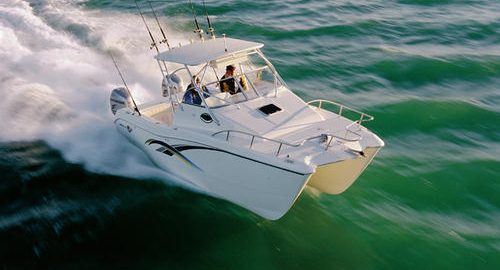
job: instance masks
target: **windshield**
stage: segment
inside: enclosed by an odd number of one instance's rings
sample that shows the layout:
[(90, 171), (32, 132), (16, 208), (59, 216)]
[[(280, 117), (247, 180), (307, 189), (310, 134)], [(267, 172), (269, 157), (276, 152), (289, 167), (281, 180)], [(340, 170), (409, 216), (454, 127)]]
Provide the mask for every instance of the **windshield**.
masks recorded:
[[(190, 70), (193, 70), (193, 80), (199, 80), (198, 89), (203, 92), (203, 97), (207, 105), (211, 108), (215, 108), (243, 102), (263, 96), (275, 95), (277, 91), (283, 84), (273, 67), (256, 51), (252, 51), (244, 54), (236, 55), (229, 58), (215, 60), (201, 67), (191, 67)], [(203, 102), (200, 104), (193, 104), (203, 106)]]
[[(272, 66), (263, 56), (258, 50), (251, 51), (228, 57), (211, 61), (207, 64), (196, 66), (188, 66), (180, 67), (167, 76), (168, 77), (164, 93), (167, 92), (169, 83), (174, 79), (181, 82), (176, 85), (176, 91), (170, 91), (169, 94), (179, 94), (182, 98), (182, 103), (204, 107), (205, 103), (209, 108), (216, 108), (236, 104), (264, 96), (276, 95), (279, 88), (283, 86), (283, 82)], [(187, 86), (182, 83), (186, 82)]]

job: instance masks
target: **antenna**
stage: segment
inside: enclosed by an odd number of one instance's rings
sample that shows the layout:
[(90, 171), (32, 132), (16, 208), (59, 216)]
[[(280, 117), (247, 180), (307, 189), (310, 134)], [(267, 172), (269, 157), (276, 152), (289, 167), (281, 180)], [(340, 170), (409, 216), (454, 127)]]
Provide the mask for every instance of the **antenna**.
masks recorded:
[(203, 34), (202, 36), (203, 31), (200, 27), (198, 22), (197, 19), (195, 10), (193, 4), (191, 0), (189, 0), (189, 4), (190, 3), (193, 15), (195, 21), (196, 29), (194, 32), (198, 34), (200, 39), (203, 40)]
[(150, 49), (155, 48), (158, 53), (160, 52), (158, 48), (155, 40), (150, 30), (148, 25), (147, 24), (142, 12), (137, 2), (137, 0), (133, 0), (135, 1), (135, 4), (140, 14), (146, 28), (152, 41), (150, 48)]
[(169, 50), (170, 49), (170, 45), (169, 44), (165, 33), (162, 27), (161, 26), (156, 13), (152, 6), (151, 1), (148, 1), (149, 5), (154, 16), (158, 26), (160, 30), (163, 37), (163, 40), (160, 41), (160, 45), (162, 43), (166, 43), (166, 44)]
[(118, 66), (116, 61), (111, 52), (108, 52), (112, 60), (119, 75), (128, 93), (132, 100), (133, 104), (135, 108), (134, 108), (137, 113), (141, 116), (141, 114), (135, 101), (123, 76)]
[(212, 39), (216, 39), (215, 38), (214, 28), (212, 26), (209, 18), (208, 11), (205, 4), (205, 0), (203, 0), (203, 4), (205, 11), (206, 16), (208, 24), (208, 31), (210, 34)]

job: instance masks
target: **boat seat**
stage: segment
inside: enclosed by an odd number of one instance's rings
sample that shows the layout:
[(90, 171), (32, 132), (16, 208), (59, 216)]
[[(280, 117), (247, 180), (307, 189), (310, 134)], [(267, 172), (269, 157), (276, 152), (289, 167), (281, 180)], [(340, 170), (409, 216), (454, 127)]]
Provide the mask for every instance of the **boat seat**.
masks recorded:
[(152, 119), (165, 124), (170, 125), (171, 125), (173, 121), (173, 117), (171, 107), (171, 105), (167, 103), (162, 102), (152, 106), (142, 109), (141, 112), (144, 115)]

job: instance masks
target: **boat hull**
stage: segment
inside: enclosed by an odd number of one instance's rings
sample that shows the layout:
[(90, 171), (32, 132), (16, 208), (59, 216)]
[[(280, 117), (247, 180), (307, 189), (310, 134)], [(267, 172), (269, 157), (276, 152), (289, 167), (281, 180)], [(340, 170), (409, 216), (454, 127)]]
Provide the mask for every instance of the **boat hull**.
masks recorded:
[(380, 149), (380, 147), (370, 147), (363, 150), (364, 156), (361, 155), (354, 159), (345, 160), (328, 164), (318, 166), (315, 172), (311, 176), (308, 185), (317, 189), (322, 192), (332, 194), (340, 194), (350, 187), (358, 177), (371, 162)]
[(122, 120), (116, 120), (116, 125), (119, 131), (137, 146), (143, 150), (157, 166), (177, 176), (212, 196), (222, 198), (239, 205), (263, 217), (273, 220), (279, 219), (288, 211), (302, 191), (312, 173), (295, 171), (280, 165), (266, 162), (255, 156), (244, 154), (222, 147), (185, 139), (174, 132), (160, 135), (150, 132), (136, 124)]

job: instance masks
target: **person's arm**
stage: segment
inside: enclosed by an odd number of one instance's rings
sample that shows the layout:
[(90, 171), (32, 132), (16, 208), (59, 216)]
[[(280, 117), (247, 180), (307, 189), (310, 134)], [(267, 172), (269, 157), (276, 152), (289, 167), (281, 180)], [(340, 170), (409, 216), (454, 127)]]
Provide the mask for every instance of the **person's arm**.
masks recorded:
[(245, 75), (242, 75), (240, 78), (240, 84), (243, 89), (243, 90), (247, 90), (247, 83)]

